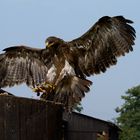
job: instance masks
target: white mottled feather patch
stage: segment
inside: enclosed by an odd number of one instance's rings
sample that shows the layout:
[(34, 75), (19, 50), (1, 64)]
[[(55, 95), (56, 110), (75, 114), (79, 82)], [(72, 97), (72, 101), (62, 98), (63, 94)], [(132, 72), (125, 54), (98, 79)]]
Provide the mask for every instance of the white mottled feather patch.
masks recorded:
[(65, 65), (60, 74), (61, 75), (64, 77), (64, 76), (68, 74), (71, 75), (75, 75), (75, 72), (73, 68), (69, 63), (69, 62), (65, 60)]
[(85, 48), (83, 47), (85, 46), (82, 45), (78, 46), (78, 48)]
[(54, 79), (56, 75), (56, 68), (53, 64), (52, 66), (48, 71), (47, 76), (47, 80), (50, 82), (52, 82)]

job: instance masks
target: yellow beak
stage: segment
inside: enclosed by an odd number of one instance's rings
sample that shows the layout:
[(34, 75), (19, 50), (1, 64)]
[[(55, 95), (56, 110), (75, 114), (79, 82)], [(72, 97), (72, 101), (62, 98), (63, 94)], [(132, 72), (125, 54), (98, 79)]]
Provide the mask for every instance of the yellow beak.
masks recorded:
[(46, 42), (46, 47), (49, 48), (55, 43), (53, 41), (52, 43)]

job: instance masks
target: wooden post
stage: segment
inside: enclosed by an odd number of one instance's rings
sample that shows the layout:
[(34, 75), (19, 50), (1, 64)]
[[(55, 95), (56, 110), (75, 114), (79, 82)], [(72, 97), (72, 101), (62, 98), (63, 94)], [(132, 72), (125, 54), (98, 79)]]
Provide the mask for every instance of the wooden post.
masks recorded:
[(61, 106), (52, 104), (53, 103), (47, 103), (43, 101), (37, 100), (32, 99), (22, 98), (11, 96), (1, 95), (0, 98), (0, 140), (60, 140), (62, 135), (61, 136), (62, 116), (62, 110)]

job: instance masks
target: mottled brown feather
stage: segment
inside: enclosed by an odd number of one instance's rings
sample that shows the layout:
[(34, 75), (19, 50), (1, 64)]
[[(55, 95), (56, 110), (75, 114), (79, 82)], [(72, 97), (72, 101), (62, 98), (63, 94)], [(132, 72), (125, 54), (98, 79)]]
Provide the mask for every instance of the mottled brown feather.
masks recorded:
[(13, 86), (16, 84), (26, 83), (29, 86), (35, 87), (37, 85), (43, 82), (45, 82), (46, 78), (46, 74), (48, 69), (47, 67), (41, 59), (41, 53), (45, 50), (38, 49), (34, 49), (29, 47), (23, 46), (14, 46), (16, 47), (12, 47), (5, 49), (4, 48), (5, 53), (1, 54), (0, 55), (0, 87)]
[(117, 57), (125, 55), (125, 53), (129, 53), (128, 52), (133, 50), (132, 45), (134, 45), (135, 33), (135, 31), (133, 27), (128, 24), (134, 23), (130, 20), (126, 19), (122, 16), (110, 17), (106, 16), (104, 17), (103, 17), (94, 25), (83, 35), (80, 37), (69, 42), (71, 49), (76, 49), (80, 51), (81, 49), (86, 50), (84, 54), (79, 53), (79, 65), (81, 69), (85, 75), (89, 76), (92, 74), (97, 74), (101, 72), (105, 72), (107, 68), (108, 68), (112, 65), (115, 65), (117, 61)]

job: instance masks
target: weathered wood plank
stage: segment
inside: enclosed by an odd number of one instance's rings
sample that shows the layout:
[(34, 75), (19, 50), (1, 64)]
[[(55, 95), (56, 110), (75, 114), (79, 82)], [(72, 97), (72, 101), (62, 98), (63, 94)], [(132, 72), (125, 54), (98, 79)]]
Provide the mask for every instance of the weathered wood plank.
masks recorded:
[(4, 112), (5, 116), (4, 114), (5, 118), (4, 116), (5, 124), (5, 129), (4, 127), (5, 131), (5, 140), (14, 140), (19, 139), (19, 116), (18, 112), (19, 108), (18, 107), (17, 100), (14, 98), (5, 98), (4, 107)]
[[(0, 117), (0, 139), (4, 140), (5, 139), (4, 134), (5, 134), (4, 127), (4, 121), (5, 123), (4, 116), (5, 118), (4, 113), (4, 106), (0, 106), (0, 113), (3, 114), (3, 117)], [(1, 104), (4, 104), (4, 100), (1, 100), (1, 97), (0, 100)], [(1, 116), (1, 115), (0, 114), (0, 116)]]
[(12, 96), (1, 95), (0, 98), (0, 140), (50, 140), (60, 140), (61, 138), (61, 133), (62, 113), (62, 108), (60, 105), (56, 105), (51, 103), (47, 103), (43, 101), (31, 99), (21, 98), (16, 97)]

